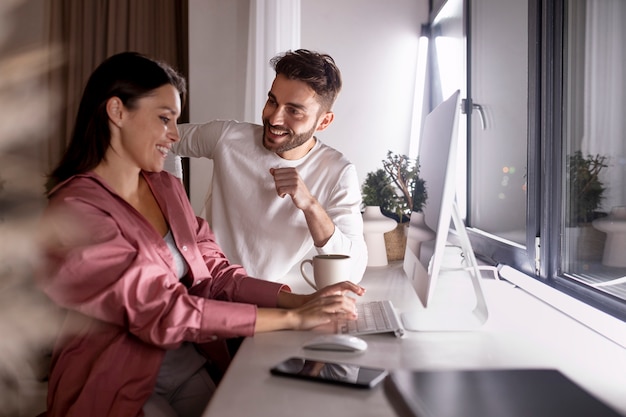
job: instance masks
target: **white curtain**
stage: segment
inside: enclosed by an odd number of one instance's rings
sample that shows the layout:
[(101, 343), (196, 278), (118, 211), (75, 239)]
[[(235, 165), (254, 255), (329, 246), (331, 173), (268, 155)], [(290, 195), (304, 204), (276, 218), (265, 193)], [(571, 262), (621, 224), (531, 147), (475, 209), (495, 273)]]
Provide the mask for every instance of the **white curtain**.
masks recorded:
[(276, 55), (285, 51), (298, 49), (300, 45), (300, 0), (250, 0), (250, 15), (247, 68), (245, 121), (261, 123), (261, 113), (274, 77), (274, 70), (270, 67), (269, 60)]
[(608, 157), (608, 167), (600, 177), (606, 188), (604, 201), (602, 205), (603, 211), (609, 211), (612, 207), (626, 205), (626, 52), (626, 29), (626, 0), (587, 0), (586, 35), (585, 100), (584, 133), (582, 144), (582, 154), (600, 154)]

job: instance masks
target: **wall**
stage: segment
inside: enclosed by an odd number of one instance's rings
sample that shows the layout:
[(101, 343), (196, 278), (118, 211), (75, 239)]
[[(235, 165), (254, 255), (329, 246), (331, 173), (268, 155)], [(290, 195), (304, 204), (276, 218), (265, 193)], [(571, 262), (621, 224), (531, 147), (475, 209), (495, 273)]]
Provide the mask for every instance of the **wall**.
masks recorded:
[[(247, 51), (249, 0), (189, 0), (189, 53), (190, 59), (189, 72), (189, 98), (190, 122), (198, 123), (216, 119), (232, 119), (243, 120), (244, 112), (246, 58)], [(190, 163), (190, 199), (196, 213), (203, 216), (204, 199), (210, 184), (212, 165), (210, 160), (191, 158)]]
[[(428, 0), (301, 0), (301, 37), (302, 47), (328, 53), (335, 59), (342, 72), (344, 87), (335, 105), (336, 118), (332, 125), (317, 137), (341, 151), (356, 164), (361, 183), (368, 172), (380, 168), (388, 150), (408, 154), (418, 37), (421, 23), (427, 22)], [(232, 118), (243, 120), (244, 102), (245, 61), (247, 48), (249, 0), (208, 0), (204, 1), (190, 0), (190, 122), (201, 122), (219, 118)], [(211, 168), (208, 161), (193, 160), (191, 168), (191, 201), (197, 213), (201, 213), (209, 180), (207, 170)]]
[[(301, 32), (302, 47), (327, 52), (335, 58), (343, 74), (344, 88), (335, 106), (336, 118), (331, 127), (318, 135), (320, 139), (340, 150), (356, 164), (361, 183), (368, 172), (378, 169), (388, 150), (408, 154), (417, 43), (420, 25), (428, 20), (428, 0), (301, 0)], [(189, 102), (191, 122), (202, 122), (218, 118), (243, 119), (244, 109), (249, 0), (189, 0), (190, 48)], [(200, 213), (210, 181), (211, 162), (194, 158), (191, 162), (191, 200), (196, 212)], [(37, 17), (30, 20), (34, 29), (46, 26), (33, 24), (42, 19), (45, 3), (41, 0), (28, 0), (28, 15)], [(35, 29), (29, 33), (41, 33)]]
[(302, 47), (326, 52), (333, 56), (342, 72), (344, 84), (343, 90), (335, 105), (336, 118), (331, 126), (317, 137), (340, 150), (356, 164), (360, 180), (364, 181), (366, 173), (382, 167), (381, 160), (385, 158), (387, 150), (408, 154), (418, 39), (421, 24), (428, 20), (427, 0), (302, 0)]

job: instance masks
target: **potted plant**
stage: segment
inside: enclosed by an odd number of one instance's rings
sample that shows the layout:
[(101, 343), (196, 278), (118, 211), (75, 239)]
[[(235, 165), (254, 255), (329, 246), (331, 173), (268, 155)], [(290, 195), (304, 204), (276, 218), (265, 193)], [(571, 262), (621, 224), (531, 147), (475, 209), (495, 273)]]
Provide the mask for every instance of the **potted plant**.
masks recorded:
[(379, 206), (383, 214), (401, 223), (407, 222), (412, 211), (422, 211), (427, 199), (425, 181), (419, 177), (419, 160), (411, 160), (405, 155), (395, 154), (388, 150), (387, 158), (382, 161), (384, 168), (368, 173), (362, 188), (362, 197), (364, 206)]
[(399, 223), (408, 222), (410, 216), (413, 211), (422, 211), (427, 198), (425, 185), (425, 181), (419, 177), (419, 159), (412, 161), (405, 155), (395, 154), (388, 150), (387, 158), (382, 161), (384, 170), (395, 186), (397, 191), (392, 206), (394, 209), (393, 214)]
[(567, 218), (567, 223), (576, 241), (577, 255), (577, 260), (599, 261), (602, 257), (606, 235), (592, 227), (591, 223), (594, 219), (605, 216), (599, 209), (604, 196), (605, 188), (600, 179), (600, 173), (606, 166), (607, 157), (598, 154), (585, 156), (580, 150), (569, 155), (567, 163), (567, 176), (569, 188), (569, 212)]
[(381, 212), (390, 213), (394, 210), (394, 202), (396, 195), (390, 179), (385, 171), (381, 168), (373, 172), (368, 173), (362, 188), (362, 201), (365, 206), (380, 206)]
[(388, 260), (394, 260), (403, 259), (406, 242), (406, 229), (412, 212), (421, 212), (427, 199), (426, 189), (424, 180), (419, 177), (419, 161), (410, 159), (405, 155), (398, 154), (388, 151), (386, 159), (382, 161), (384, 167), (368, 174), (362, 188), (363, 203), (367, 206), (379, 206), (381, 213), (397, 222), (397, 227), (385, 233), (384, 237)]
[(366, 179), (362, 187), (362, 200), (365, 207), (363, 214), (364, 237), (368, 250), (368, 266), (383, 266), (388, 264), (389, 256), (384, 234), (396, 228), (397, 222), (386, 215), (395, 209), (393, 205), (396, 194), (391, 182), (383, 168), (367, 174)]

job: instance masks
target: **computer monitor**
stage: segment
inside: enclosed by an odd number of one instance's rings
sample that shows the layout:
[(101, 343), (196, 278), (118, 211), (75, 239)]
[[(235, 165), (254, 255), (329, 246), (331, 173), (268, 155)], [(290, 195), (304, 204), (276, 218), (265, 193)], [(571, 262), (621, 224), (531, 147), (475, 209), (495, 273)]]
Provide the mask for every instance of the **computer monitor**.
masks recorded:
[[(460, 92), (458, 90), (426, 116), (419, 146), (420, 177), (424, 179), (428, 197), (423, 211), (425, 224), (436, 233), (433, 240), (421, 242), (421, 234), (417, 223), (417, 216), (412, 216), (409, 226), (403, 267), (414, 288), (421, 303), (414, 311), (404, 312), (402, 318), (404, 326), (409, 330), (459, 330), (480, 327), (487, 320), (487, 308), (480, 282), (480, 272), (465, 227), (455, 203), (457, 179), (456, 175), (459, 101)], [(461, 295), (466, 300), (470, 297), (477, 302), (468, 310), (463, 308), (463, 303), (454, 302), (432, 307), (431, 305), (442, 268), (451, 221), (462, 245), (459, 249), (459, 259), (463, 258), (463, 264), (459, 263), (459, 271), (470, 276), (472, 286), (467, 286), (473, 294)], [(457, 279), (452, 285), (462, 285)]]

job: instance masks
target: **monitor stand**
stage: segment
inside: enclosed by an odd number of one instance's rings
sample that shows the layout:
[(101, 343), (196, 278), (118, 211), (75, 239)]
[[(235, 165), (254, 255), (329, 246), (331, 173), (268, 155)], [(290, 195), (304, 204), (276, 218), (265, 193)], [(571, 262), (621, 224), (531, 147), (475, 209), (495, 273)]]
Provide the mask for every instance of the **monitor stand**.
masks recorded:
[[(406, 330), (413, 331), (452, 331), (475, 330), (484, 325), (488, 317), (488, 309), (481, 282), (481, 274), (464, 224), (459, 213), (458, 206), (454, 204), (452, 210), (452, 220), (460, 241), (462, 253), (467, 265), (456, 268), (442, 268), (439, 274), (432, 298), (427, 308), (418, 301), (416, 308), (401, 314), (401, 319)], [(423, 269), (420, 263), (416, 266)]]

